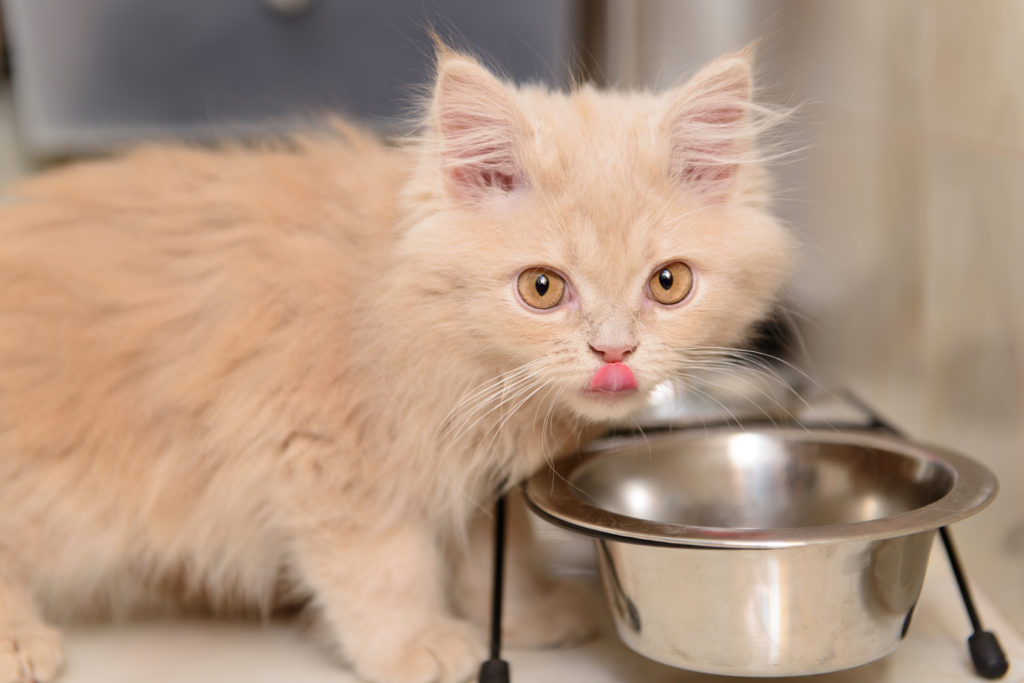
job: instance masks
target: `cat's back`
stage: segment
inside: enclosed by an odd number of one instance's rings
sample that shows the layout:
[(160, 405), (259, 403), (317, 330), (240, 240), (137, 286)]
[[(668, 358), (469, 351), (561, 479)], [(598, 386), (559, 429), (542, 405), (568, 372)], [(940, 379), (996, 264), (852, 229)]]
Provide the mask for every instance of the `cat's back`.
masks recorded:
[(180, 145), (149, 145), (112, 159), (76, 163), (33, 177), (3, 192), (0, 208), (0, 255), (5, 261), (5, 268), (20, 265), (11, 261), (22, 256), (20, 272), (31, 271), (38, 263), (56, 263), (61, 257), (72, 256), (70, 261), (107, 262), (113, 265), (141, 258), (168, 265), (183, 258), (186, 252), (204, 252), (211, 258), (231, 252), (231, 248), (297, 246), (297, 236), (345, 251), (355, 243), (367, 248), (383, 245), (393, 224), (397, 192), (406, 172), (403, 155), (363, 132), (340, 123), (329, 132), (262, 147), (231, 146), (213, 149)]
[(140, 149), (116, 159), (76, 164), (41, 175), (11, 189), (0, 206), (0, 450), (0, 461), (14, 452), (39, 447), (56, 453), (105, 434), (179, 428), (193, 432), (219, 406), (260, 399), (259, 391), (280, 393), (318, 360), (291, 348), (297, 341), (325, 340), (318, 348), (343, 358), (356, 300), (352, 292), (375, 271), (391, 248), (391, 231), (396, 219), (396, 196), (405, 171), (402, 154), (357, 131), (340, 127), (335, 134), (309, 137), (279, 148), (212, 150), (159, 145)]

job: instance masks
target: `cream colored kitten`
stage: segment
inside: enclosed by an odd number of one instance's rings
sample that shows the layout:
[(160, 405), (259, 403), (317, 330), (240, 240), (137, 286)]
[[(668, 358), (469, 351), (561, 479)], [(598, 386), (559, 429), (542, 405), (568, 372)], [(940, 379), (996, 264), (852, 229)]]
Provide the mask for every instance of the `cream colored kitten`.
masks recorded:
[[(484, 655), (481, 627), (487, 607), (486, 563), (464, 555), (485, 539), (483, 517), (499, 481), (515, 482), (554, 454), (577, 444), (585, 428), (641, 407), (647, 391), (685, 366), (690, 349), (736, 345), (774, 301), (789, 265), (790, 238), (765, 209), (765, 188), (752, 139), (762, 119), (752, 115), (749, 53), (732, 54), (709, 65), (686, 85), (659, 95), (602, 93), (585, 86), (567, 94), (504, 84), (470, 57), (442, 50), (424, 132), (413, 144), (392, 149), (349, 127), (278, 150), (146, 148), (119, 159), (69, 166), (17, 186), (0, 212), (0, 682), (52, 679), (63, 665), (58, 634), (46, 621), (120, 610), (160, 598), (222, 610), (268, 613), (281, 604), (309, 599), (335, 643), (361, 677), (387, 683), (465, 680)], [(539, 646), (584, 637), (590, 622), (574, 615), (575, 595), (530, 570), (527, 550), (511, 549), (521, 565), (513, 577), (508, 632)]]

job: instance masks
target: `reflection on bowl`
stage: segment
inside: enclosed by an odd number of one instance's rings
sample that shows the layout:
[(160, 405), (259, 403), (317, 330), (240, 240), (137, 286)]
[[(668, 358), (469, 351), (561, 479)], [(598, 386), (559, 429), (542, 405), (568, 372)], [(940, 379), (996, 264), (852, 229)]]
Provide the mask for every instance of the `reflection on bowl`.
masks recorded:
[(616, 451), (603, 453), (573, 470), (570, 481), (575, 494), (596, 507), (643, 520), (693, 526), (737, 528), (796, 528), (854, 523), (890, 517), (925, 506), (948, 494), (954, 483), (953, 472), (934, 461), (849, 444), (808, 442), (784, 443), (764, 433), (743, 433), (686, 441), (657, 439), (641, 458), (622, 457)]

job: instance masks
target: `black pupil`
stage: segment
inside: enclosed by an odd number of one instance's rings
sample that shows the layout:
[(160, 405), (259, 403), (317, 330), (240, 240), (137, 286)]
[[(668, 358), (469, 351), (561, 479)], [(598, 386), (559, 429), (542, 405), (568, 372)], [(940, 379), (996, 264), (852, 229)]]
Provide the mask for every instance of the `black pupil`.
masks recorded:
[(669, 269), (663, 269), (659, 274), (658, 278), (659, 282), (663, 289), (667, 291), (671, 289), (673, 284), (673, 276)]
[(535, 287), (538, 294), (542, 297), (548, 292), (550, 284), (549, 280), (545, 274), (539, 274), (536, 279), (535, 283)]

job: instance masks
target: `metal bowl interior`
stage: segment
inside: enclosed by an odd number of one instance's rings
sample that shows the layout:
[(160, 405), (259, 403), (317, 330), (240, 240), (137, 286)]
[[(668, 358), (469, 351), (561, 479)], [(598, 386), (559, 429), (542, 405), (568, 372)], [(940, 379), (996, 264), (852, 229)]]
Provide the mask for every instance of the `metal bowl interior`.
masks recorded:
[(769, 547), (890, 537), (940, 527), (974, 513), (990, 501), (996, 490), (995, 477), (981, 465), (956, 454), (873, 433), (787, 429), (744, 430), (726, 429), (672, 433), (604, 441), (575, 457), (560, 461), (552, 472), (541, 472), (526, 483), (527, 496), (533, 507), (555, 521), (578, 530), (642, 542), (712, 546)]

